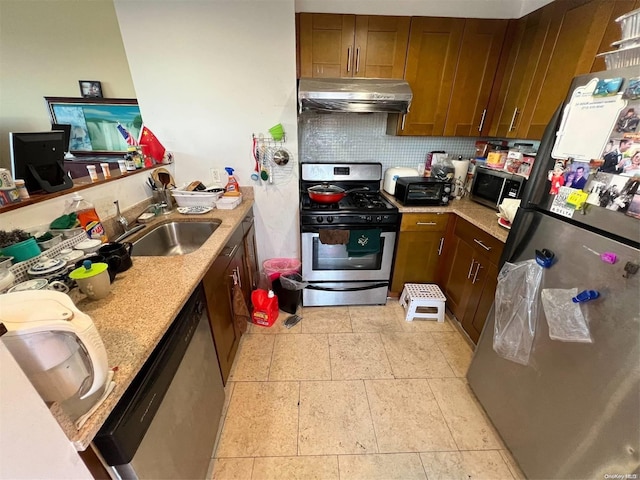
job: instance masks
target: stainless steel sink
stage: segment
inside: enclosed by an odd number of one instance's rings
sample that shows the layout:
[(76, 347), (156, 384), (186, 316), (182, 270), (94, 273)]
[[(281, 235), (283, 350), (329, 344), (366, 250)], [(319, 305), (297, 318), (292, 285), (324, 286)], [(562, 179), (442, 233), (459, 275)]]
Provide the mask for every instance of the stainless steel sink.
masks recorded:
[(134, 242), (131, 254), (134, 256), (164, 256), (181, 255), (193, 252), (202, 246), (202, 245), (220, 225), (221, 221), (199, 221), (197, 222), (172, 222), (160, 225), (155, 227), (138, 240)]

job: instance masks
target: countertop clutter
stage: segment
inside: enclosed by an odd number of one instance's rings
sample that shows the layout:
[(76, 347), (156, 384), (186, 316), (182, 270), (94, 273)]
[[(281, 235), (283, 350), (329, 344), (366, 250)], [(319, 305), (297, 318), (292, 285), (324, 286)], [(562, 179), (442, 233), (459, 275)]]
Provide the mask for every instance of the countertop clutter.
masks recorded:
[[(112, 285), (111, 293), (105, 299), (91, 301), (81, 293), (74, 290), (71, 295), (77, 307), (91, 317), (103, 340), (108, 354), (109, 366), (115, 370), (115, 389), (79, 431), (60, 409), (53, 408), (52, 412), (77, 450), (85, 450), (153, 350), (233, 233), (254, 204), (253, 189), (243, 189), (243, 201), (237, 208), (230, 210), (215, 209), (205, 214), (190, 216), (180, 214), (176, 211), (159, 217), (147, 227), (172, 220), (185, 221), (200, 221), (204, 219), (219, 219), (221, 224), (211, 236), (197, 251), (183, 255), (160, 257), (135, 257), (131, 268), (117, 276)], [(136, 240), (138, 234), (126, 240)]]
[(400, 209), (400, 213), (453, 213), (474, 224), (502, 242), (506, 242), (509, 231), (498, 224), (498, 219), (497, 212), (480, 204), (474, 202), (467, 198), (453, 200), (448, 206), (405, 206), (396, 200), (395, 197), (383, 191), (382, 195)]

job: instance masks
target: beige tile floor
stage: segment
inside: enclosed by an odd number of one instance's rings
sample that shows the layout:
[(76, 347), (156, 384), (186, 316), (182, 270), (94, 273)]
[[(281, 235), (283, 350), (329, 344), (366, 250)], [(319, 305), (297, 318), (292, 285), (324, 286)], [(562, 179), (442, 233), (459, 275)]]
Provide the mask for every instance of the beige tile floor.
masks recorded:
[(288, 330), (281, 324), (288, 315), (282, 312), (277, 323), (269, 329), (252, 325), (242, 339), (226, 390), (227, 398), (211, 473), (215, 480), (284, 479), (361, 479), (365, 480), (418, 479), (524, 479), (466, 383), (465, 374), (472, 357), (472, 349), (448, 318), (444, 323), (423, 320), (406, 323), (403, 308), (391, 298), (385, 306), (329, 307), (302, 308), (303, 321)]

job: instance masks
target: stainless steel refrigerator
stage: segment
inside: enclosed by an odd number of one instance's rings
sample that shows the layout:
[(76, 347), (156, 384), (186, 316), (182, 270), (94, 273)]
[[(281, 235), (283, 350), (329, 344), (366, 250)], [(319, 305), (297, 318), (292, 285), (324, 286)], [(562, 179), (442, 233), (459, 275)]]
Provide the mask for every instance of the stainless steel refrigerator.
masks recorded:
[[(555, 254), (554, 263), (543, 271), (540, 289), (560, 289), (595, 290), (601, 296), (578, 305), (587, 322), (592, 344), (551, 340), (545, 311), (539, 297), (533, 342), (529, 359), (526, 365), (502, 358), (494, 351), (495, 301), (483, 330), (467, 375), (470, 386), (527, 478), (553, 479), (572, 478), (639, 478), (640, 472), (640, 272), (632, 273), (640, 263), (640, 192), (633, 176), (633, 167), (627, 167), (632, 152), (615, 150), (623, 139), (631, 139), (631, 146), (640, 150), (640, 131), (624, 119), (640, 102), (634, 95), (640, 93), (640, 69), (635, 67), (575, 77), (564, 104), (560, 106), (546, 130), (520, 208), (512, 225), (501, 262), (516, 263), (534, 259), (537, 251), (548, 250)], [(550, 193), (558, 155), (572, 157), (564, 165), (565, 177), (577, 165), (586, 166), (589, 177), (584, 188), (591, 201), (574, 212), (562, 190), (556, 195)], [(619, 190), (626, 187), (626, 204), (615, 205), (606, 195), (614, 183)], [(603, 176), (605, 154), (614, 152), (621, 168)], [(613, 264), (605, 262), (600, 255), (606, 252), (616, 253), (618, 260)], [(568, 184), (567, 176), (561, 183)]]

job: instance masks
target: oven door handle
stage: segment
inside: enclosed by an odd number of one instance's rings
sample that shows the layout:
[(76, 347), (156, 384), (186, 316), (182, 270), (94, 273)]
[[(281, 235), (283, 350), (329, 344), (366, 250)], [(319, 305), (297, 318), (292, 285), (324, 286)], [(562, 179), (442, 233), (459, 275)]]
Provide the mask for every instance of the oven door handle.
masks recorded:
[(327, 291), (338, 292), (346, 292), (367, 290), (377, 288), (390, 286), (388, 282), (384, 282), (382, 283), (372, 284), (362, 287), (346, 287), (342, 288), (326, 287), (322, 287), (317, 285), (311, 284), (308, 285), (304, 288), (315, 290)]

